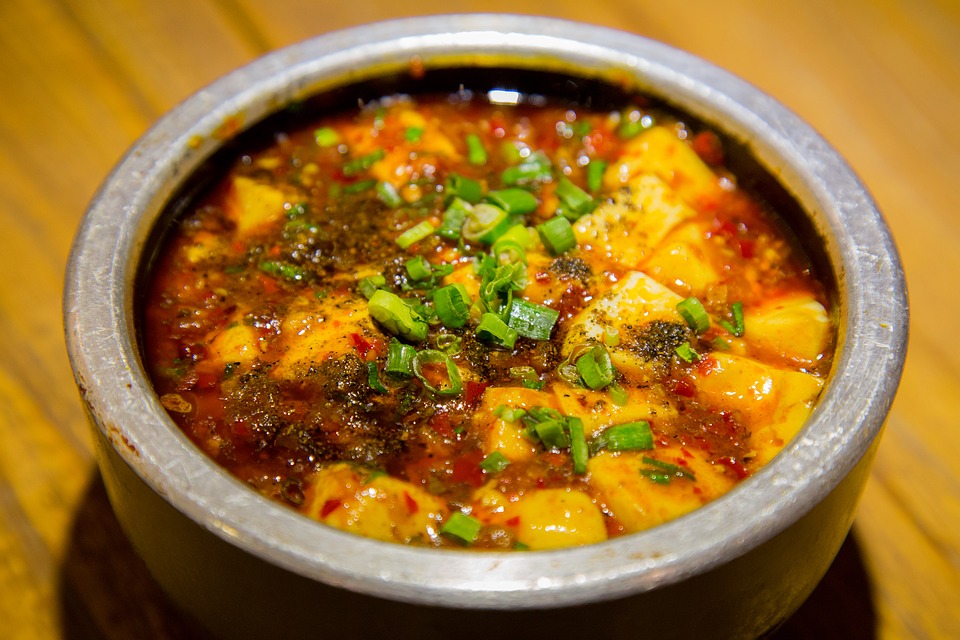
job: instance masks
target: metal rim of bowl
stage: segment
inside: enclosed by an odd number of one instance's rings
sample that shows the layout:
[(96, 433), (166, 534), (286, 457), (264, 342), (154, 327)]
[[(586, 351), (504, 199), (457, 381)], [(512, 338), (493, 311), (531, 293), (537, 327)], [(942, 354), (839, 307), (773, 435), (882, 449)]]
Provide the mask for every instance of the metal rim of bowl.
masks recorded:
[[(818, 134), (783, 106), (735, 76), (688, 54), (632, 34), (554, 19), (524, 16), (477, 14), (395, 20), (332, 33), (273, 52), (211, 84), (168, 113), (129, 150), (93, 199), (75, 240), (65, 282), (64, 309), (68, 349), (77, 381), (96, 423), (138, 475), (177, 509), (224, 540), (287, 570), (339, 587), (402, 601), (460, 607), (503, 608), (554, 607), (612, 598), (676, 583), (744, 554), (794, 523), (833, 489), (878, 436), (896, 391), (906, 351), (908, 314), (905, 285), (897, 252), (881, 215), (852, 170)], [(178, 181), (221, 144), (210, 134), (236, 113), (250, 123), (301, 96), (353, 80), (363, 73), (406, 66), (414, 55), (430, 67), (452, 59), (505, 60), (534, 69), (553, 64), (591, 74), (601, 69), (623, 74), (689, 112), (751, 143), (756, 158), (784, 182), (814, 219), (838, 275), (841, 304), (841, 336), (832, 379), (807, 425), (779, 456), (729, 494), (681, 518), (644, 532), (585, 547), (528, 553), (496, 553), (414, 548), (359, 537), (313, 522), (254, 493), (220, 469), (180, 433), (154, 395), (141, 365), (135, 334), (133, 283), (147, 235)]]

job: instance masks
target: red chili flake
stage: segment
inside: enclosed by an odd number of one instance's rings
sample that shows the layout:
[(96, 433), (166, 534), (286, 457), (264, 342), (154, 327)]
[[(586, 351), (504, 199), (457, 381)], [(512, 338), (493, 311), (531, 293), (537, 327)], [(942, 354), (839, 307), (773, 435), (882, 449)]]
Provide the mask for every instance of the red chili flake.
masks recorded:
[(445, 413), (435, 413), (430, 419), (428, 425), (439, 435), (446, 438), (453, 438), (456, 434), (451, 424), (449, 414)]
[(336, 509), (341, 506), (341, 502), (336, 499), (328, 499), (324, 504), (321, 509), (320, 513), (320, 517), (324, 518), (331, 514)]
[(685, 457), (689, 458), (693, 458), (693, 456), (685, 447), (681, 447), (681, 452)]
[(419, 511), (419, 507), (417, 502), (410, 496), (408, 492), (404, 491), (403, 497), (408, 510), (411, 514), (415, 514)]
[(718, 459), (717, 463), (721, 464), (735, 474), (735, 477), (739, 480), (746, 478), (749, 474), (747, 470), (739, 460), (730, 456), (725, 456)]
[(259, 280), (264, 292), (268, 295), (271, 295), (277, 292), (279, 288), (277, 280), (271, 277), (261, 274), (259, 276)]
[(552, 277), (550, 273), (545, 271), (536, 271), (534, 278), (537, 283), (544, 284), (550, 281)]
[(702, 160), (708, 164), (714, 166), (722, 165), (724, 161), (724, 152), (721, 140), (713, 131), (702, 131), (694, 136), (691, 144), (693, 149)]
[(702, 491), (700, 487), (698, 486), (694, 486), (693, 488), (693, 492), (698, 495), (702, 494)]
[(739, 247), (741, 255), (744, 259), (750, 259), (754, 257), (755, 251), (755, 241), (750, 239), (739, 239)]
[(694, 396), (696, 390), (694, 381), (686, 376), (685, 376), (676, 380), (673, 391), (676, 394), (684, 397), (691, 398)]
[(719, 363), (715, 358), (709, 357), (703, 357), (698, 363), (696, 368), (699, 375), (708, 376), (719, 368)]
[(507, 520), (506, 520), (504, 524), (508, 526), (518, 526), (520, 523), (520, 518), (519, 516), (515, 516), (511, 518)]
[(361, 358), (365, 358), (367, 354), (373, 346), (372, 344), (357, 333), (351, 333), (350, 336), (354, 346), (360, 354)]
[(481, 467), (479, 466), (484, 456), (482, 451), (476, 450), (467, 453), (455, 460), (452, 467), (451, 480), (456, 483), (466, 483), (475, 487), (481, 487), (484, 483), (484, 473)]
[(486, 382), (467, 381), (464, 385), (464, 399), (466, 403), (472, 405), (481, 397), (485, 390), (490, 384)]

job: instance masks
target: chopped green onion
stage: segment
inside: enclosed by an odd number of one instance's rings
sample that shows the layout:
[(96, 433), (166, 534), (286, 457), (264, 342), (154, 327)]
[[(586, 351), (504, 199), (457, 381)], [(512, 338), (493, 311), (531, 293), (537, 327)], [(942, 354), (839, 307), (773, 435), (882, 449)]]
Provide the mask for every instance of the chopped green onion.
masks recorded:
[(654, 123), (653, 118), (648, 115), (644, 115), (638, 110), (634, 110), (628, 113), (624, 113), (616, 133), (622, 138), (626, 139), (634, 137), (645, 130), (650, 128)]
[(352, 194), (364, 192), (376, 187), (378, 180), (372, 179), (361, 180), (343, 187), (343, 192), (345, 193)]
[(553, 328), (559, 316), (559, 312), (549, 307), (519, 299), (514, 299), (509, 308), (507, 319), (507, 324), (521, 336), (539, 340), (549, 340)]
[(544, 444), (547, 448), (565, 448), (570, 445), (570, 441), (564, 429), (565, 424), (565, 420), (561, 419), (555, 420), (545, 420), (534, 425), (533, 430), (540, 442)]
[(606, 325), (604, 328), (604, 344), (609, 347), (614, 347), (618, 346), (620, 342), (619, 329), (611, 325)]
[(643, 456), (641, 461), (649, 467), (640, 470), (640, 474), (657, 483), (662, 484), (668, 484), (673, 477), (687, 479), (692, 481), (696, 481), (696, 476), (693, 472), (676, 465), (645, 456)]
[(680, 358), (686, 362), (690, 363), (699, 360), (700, 356), (690, 345), (688, 341), (676, 346), (675, 351)]
[(324, 148), (336, 145), (340, 142), (340, 136), (332, 127), (323, 127), (314, 131), (314, 137), (317, 145)]
[(400, 207), (405, 202), (396, 189), (392, 183), (380, 181), (376, 183), (375, 188), (378, 198), (389, 207), (394, 208)]
[(614, 382), (616, 371), (613, 366), (609, 353), (606, 348), (601, 345), (597, 345), (587, 351), (574, 362), (581, 378), (586, 386), (595, 390), (601, 389)]
[(622, 386), (615, 382), (613, 382), (608, 386), (608, 390), (615, 405), (622, 407), (628, 403), (629, 397), (626, 391)]
[(470, 242), (492, 243), (512, 226), (512, 222), (507, 212), (497, 206), (485, 203), (481, 203), (476, 205), (468, 212), (461, 232), (464, 239)]
[(511, 186), (525, 185), (538, 182), (546, 182), (552, 178), (552, 167), (550, 159), (542, 152), (538, 151), (529, 155), (521, 164), (506, 168), (501, 175), (502, 182), (506, 185)]
[(592, 160), (587, 166), (587, 180), (588, 190), (592, 193), (596, 193), (601, 190), (602, 184), (603, 176), (607, 166), (607, 162), (600, 160)]
[(696, 297), (690, 297), (683, 300), (676, 305), (676, 309), (686, 322), (696, 333), (701, 334), (710, 328), (710, 321), (707, 313), (701, 302)]
[(517, 331), (507, 325), (500, 317), (493, 313), (487, 312), (482, 315), (481, 320), (476, 329), (477, 336), (483, 339), (502, 346), (508, 349), (512, 349), (518, 336)]
[(731, 311), (733, 319), (733, 324), (727, 321), (721, 320), (720, 323), (728, 332), (736, 337), (742, 337), (744, 333), (743, 303), (738, 301), (733, 303)]
[(515, 242), (523, 248), (528, 249), (534, 246), (536, 238), (534, 229), (521, 224), (515, 224), (506, 231), (498, 240), (507, 240)]
[(505, 455), (499, 451), (493, 451), (480, 462), (481, 469), (490, 474), (497, 473), (504, 470), (510, 464), (510, 460)]
[(711, 343), (717, 348), (724, 351), (729, 350), (733, 347), (729, 342), (718, 336)]
[(454, 334), (442, 333), (436, 336), (436, 348), (448, 354), (454, 354), (460, 352), (461, 337)]
[(558, 180), (555, 192), (562, 205), (565, 217), (574, 220), (585, 214), (590, 213), (596, 206), (595, 200), (585, 191), (571, 181), (564, 175)]
[(403, 232), (396, 240), (397, 245), (404, 249), (431, 235), (437, 229), (428, 221), (424, 220)]
[(411, 127), (406, 127), (404, 134), (405, 141), (414, 143), (419, 142), (423, 135), (424, 131), (422, 127)]
[(275, 261), (263, 261), (258, 265), (259, 269), (271, 275), (278, 276), (294, 281), (303, 281), (308, 273), (300, 267), (283, 262)]
[(542, 389), (545, 384), (539, 377), (536, 371), (530, 366), (518, 366), (509, 368), (509, 376), (515, 379), (519, 379), (523, 387), (538, 390)]
[[(413, 360), (412, 366), (414, 375), (419, 379), (428, 390), (440, 395), (457, 395), (463, 390), (462, 379), (456, 364), (448, 354), (437, 350), (424, 350), (418, 352)], [(441, 364), (445, 365), (447, 377), (446, 385), (436, 388), (423, 374), (423, 367), (431, 364)]]
[(467, 134), (465, 139), (468, 149), (468, 161), (474, 165), (485, 165), (487, 161), (487, 153), (479, 137), (475, 134)]
[(458, 511), (453, 511), (447, 521), (443, 523), (440, 529), (440, 533), (455, 538), (465, 544), (471, 544), (477, 540), (483, 524), (477, 519)]
[(556, 216), (545, 222), (536, 226), (541, 241), (551, 254), (558, 255), (577, 246), (577, 240), (570, 222), (565, 218), (561, 216)]
[(616, 425), (607, 428), (590, 443), (594, 451), (605, 449), (612, 451), (647, 450), (654, 448), (652, 429), (647, 421), (638, 421)]
[(391, 338), (389, 345), (384, 371), (389, 374), (404, 377), (409, 377), (413, 375), (413, 360), (416, 355), (416, 350), (411, 346), (401, 343), (395, 338)]
[(518, 187), (514, 187), (490, 192), (485, 196), (487, 200), (501, 208), (511, 215), (522, 215), (535, 212), (539, 204), (537, 198), (533, 194), (526, 190)]
[(459, 240), (461, 235), (462, 228), (467, 216), (472, 208), (468, 202), (456, 196), (445, 210), (441, 224), (436, 233), (442, 237), (451, 240)]
[(302, 202), (291, 205), (286, 214), (287, 218), (291, 220), (307, 214), (309, 211), (309, 207), (307, 203)]
[(379, 373), (375, 362), (367, 362), (366, 366), (368, 374), (368, 385), (374, 390), (380, 393), (385, 393), (389, 391), (382, 383), (379, 377)]
[(579, 418), (572, 417), (568, 419), (568, 428), (570, 436), (570, 451), (574, 469), (574, 473), (580, 475), (586, 473), (589, 454), (588, 446), (586, 441), (583, 423)]
[(342, 168), (344, 176), (350, 177), (368, 169), (376, 162), (380, 160), (386, 155), (382, 148), (379, 148), (374, 151), (361, 157), (355, 158), (347, 162)]
[(386, 278), (382, 275), (376, 275), (363, 278), (358, 285), (360, 293), (369, 300), (377, 290), (386, 286)]
[(483, 189), (481, 183), (475, 180), (461, 176), (457, 174), (449, 174), (444, 186), (444, 192), (448, 198), (459, 198), (472, 204), (479, 203), (483, 196)]
[(443, 325), (450, 328), (458, 328), (464, 326), (469, 318), (470, 312), (470, 299), (464, 284), (455, 283), (439, 288), (434, 292), (433, 301), (437, 316)]
[(432, 265), (422, 256), (415, 256), (405, 262), (405, 268), (410, 278), (415, 281), (421, 281), (429, 279), (432, 274)]
[(500, 405), (494, 409), (494, 415), (507, 422), (515, 422), (522, 419), (527, 415), (527, 411), (521, 408), (513, 408), (506, 405)]
[(527, 258), (525, 249), (517, 242), (511, 239), (506, 239), (502, 236), (498, 240), (494, 242), (491, 252), (499, 264), (527, 263)]
[(399, 297), (395, 294), (382, 289), (377, 289), (368, 301), (368, 310), (371, 316), (382, 325), (391, 333), (415, 341), (422, 341), (426, 338), (428, 330), (428, 323)]

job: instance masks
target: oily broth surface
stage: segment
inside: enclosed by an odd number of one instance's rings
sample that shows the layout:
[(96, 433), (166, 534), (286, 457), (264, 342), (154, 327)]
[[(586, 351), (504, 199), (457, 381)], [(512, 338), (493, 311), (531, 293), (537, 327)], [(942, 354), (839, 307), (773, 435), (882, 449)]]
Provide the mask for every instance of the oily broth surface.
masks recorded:
[[(275, 135), (272, 144), (240, 155), (227, 174), (179, 220), (154, 265), (143, 304), (144, 349), (153, 383), (174, 420), (200, 448), (252, 488), (325, 523), (371, 537), (420, 545), (540, 549), (589, 543), (655, 526), (723, 494), (768, 461), (803, 424), (823, 386), (834, 339), (822, 287), (769, 212), (742, 190), (725, 168), (721, 139), (636, 102), (610, 113), (550, 104), (498, 105), (460, 95), (416, 98), (394, 96)], [(497, 203), (502, 189), (519, 188), (534, 196), (536, 209), (507, 219), (527, 228), (522, 261), (507, 289), (485, 299), (497, 266), (489, 239), (450, 239), (433, 232), (402, 248), (397, 239), (420, 223), (440, 229), (451, 205), (451, 175), (477, 182), (483, 198), (467, 210)], [(511, 300), (523, 300), (557, 312), (549, 341), (520, 335), (510, 347), (476, 328), (486, 312), (509, 320)], [(368, 279), (410, 304), (427, 325), (426, 338), (399, 337), (370, 316)], [(437, 288), (461, 284), (472, 308), (464, 327), (449, 327), (433, 318)], [(447, 360), (423, 358), (417, 377), (385, 371), (392, 340), (421, 351), (442, 352)], [(531, 229), (556, 217), (565, 208), (577, 246), (559, 253), (551, 251)], [(597, 347), (608, 356), (614, 382), (595, 389), (578, 376), (577, 358)], [(603, 445), (605, 431), (621, 424), (642, 425), (650, 440), (626, 451)], [(709, 328), (698, 333), (678, 312), (677, 303), (694, 296), (709, 314)], [(585, 469), (574, 469), (568, 419), (580, 420), (590, 455)], [(596, 204), (591, 212), (574, 213), (563, 195), (562, 178), (588, 192)], [(538, 439), (536, 415), (554, 418), (568, 442)], [(510, 185), (519, 168), (539, 160), (540, 174)], [(419, 281), (407, 263), (424, 257), (431, 275)], [(441, 392), (452, 384), (446, 364), (453, 364), (462, 383), (449, 394)], [(485, 160), (470, 157), (470, 136), (485, 150)], [(743, 305), (743, 333), (737, 331), (734, 305)], [(468, 515), (464, 533), (453, 514)], [(516, 252), (499, 262), (517, 265)]]

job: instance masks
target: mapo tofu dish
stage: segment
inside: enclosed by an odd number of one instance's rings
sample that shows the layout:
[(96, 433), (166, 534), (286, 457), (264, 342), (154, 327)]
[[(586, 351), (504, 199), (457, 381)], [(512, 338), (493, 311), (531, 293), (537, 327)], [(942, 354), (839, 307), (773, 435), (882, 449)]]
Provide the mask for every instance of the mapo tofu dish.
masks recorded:
[(238, 153), (225, 174), (176, 221), (152, 267), (143, 298), (143, 346), (148, 369), (164, 408), (197, 446), (251, 489), (332, 527), (381, 540), (431, 547), (536, 550), (585, 545), (647, 529), (681, 516), (728, 492), (771, 460), (797, 433), (813, 409), (830, 369), (836, 334), (824, 286), (774, 210), (743, 186), (727, 167), (724, 141), (715, 133), (637, 98), (612, 109), (593, 109), (506, 91), (460, 92), (447, 95), (390, 95), (273, 135), (270, 143)]

